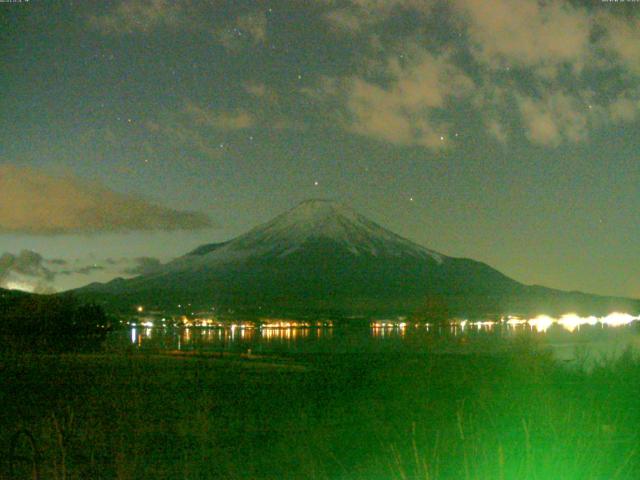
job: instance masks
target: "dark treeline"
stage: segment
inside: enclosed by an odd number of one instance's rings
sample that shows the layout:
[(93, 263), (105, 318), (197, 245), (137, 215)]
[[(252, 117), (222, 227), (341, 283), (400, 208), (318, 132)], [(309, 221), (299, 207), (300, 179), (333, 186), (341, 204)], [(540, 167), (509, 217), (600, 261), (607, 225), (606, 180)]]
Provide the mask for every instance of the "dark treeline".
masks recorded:
[(21, 348), (32, 348), (52, 350), (70, 350), (95, 348), (100, 345), (112, 327), (112, 323), (102, 308), (98, 305), (81, 303), (74, 295), (39, 295), (23, 294), (19, 295), (3, 293), (0, 297), (0, 332), (9, 344)]

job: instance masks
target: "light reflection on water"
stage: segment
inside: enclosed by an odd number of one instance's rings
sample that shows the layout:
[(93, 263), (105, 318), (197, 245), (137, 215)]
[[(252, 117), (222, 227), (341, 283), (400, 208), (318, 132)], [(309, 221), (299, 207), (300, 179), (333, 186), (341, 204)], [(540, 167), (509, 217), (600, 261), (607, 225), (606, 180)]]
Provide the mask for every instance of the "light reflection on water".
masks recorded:
[(549, 348), (558, 359), (569, 361), (587, 353), (594, 359), (616, 356), (629, 347), (640, 353), (640, 331), (635, 323), (623, 317), (612, 317), (607, 321), (593, 317), (581, 317), (566, 315), (557, 319), (538, 317), (527, 320), (512, 318), (500, 322), (484, 321), (480, 322), (458, 321), (448, 324), (417, 324), (401, 322), (374, 322), (364, 326), (308, 327), (284, 327), (268, 328), (237, 326), (208, 328), (204, 327), (176, 328), (133, 328), (112, 334), (108, 341), (110, 348), (155, 351), (191, 351), (265, 354), (292, 353), (387, 353), (396, 352), (419, 353), (488, 353), (500, 351), (514, 339), (525, 338), (544, 348)]

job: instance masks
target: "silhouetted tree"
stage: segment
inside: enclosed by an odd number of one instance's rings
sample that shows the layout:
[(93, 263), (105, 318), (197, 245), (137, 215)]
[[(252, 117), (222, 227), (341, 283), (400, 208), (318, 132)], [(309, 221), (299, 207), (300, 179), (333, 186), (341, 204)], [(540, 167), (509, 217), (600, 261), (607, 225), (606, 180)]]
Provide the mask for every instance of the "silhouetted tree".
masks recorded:
[(42, 346), (49, 349), (84, 349), (99, 346), (112, 328), (112, 324), (104, 311), (100, 306), (93, 304), (82, 304), (72, 295), (22, 295), (0, 299), (0, 333), (14, 337), (20, 337), (21, 343), (25, 346)]

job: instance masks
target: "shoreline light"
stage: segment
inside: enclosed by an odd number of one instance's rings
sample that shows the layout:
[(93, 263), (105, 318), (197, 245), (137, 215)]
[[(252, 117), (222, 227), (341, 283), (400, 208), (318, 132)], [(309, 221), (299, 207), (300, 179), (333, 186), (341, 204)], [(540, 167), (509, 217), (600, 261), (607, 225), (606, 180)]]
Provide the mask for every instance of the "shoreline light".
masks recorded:
[(640, 321), (640, 316), (634, 316), (627, 313), (613, 312), (603, 317), (590, 316), (582, 317), (574, 313), (566, 313), (558, 318), (554, 318), (546, 315), (539, 315), (536, 317), (524, 320), (516, 317), (510, 317), (506, 323), (511, 327), (513, 327), (525, 324), (536, 330), (537, 332), (544, 333), (552, 326), (556, 324), (568, 331), (573, 332), (580, 329), (584, 325), (594, 326), (598, 325), (614, 327), (626, 326), (635, 321)]
[(547, 331), (554, 323), (554, 319), (546, 315), (540, 315), (532, 319), (528, 320), (528, 324), (534, 328), (535, 328), (537, 332), (543, 333)]

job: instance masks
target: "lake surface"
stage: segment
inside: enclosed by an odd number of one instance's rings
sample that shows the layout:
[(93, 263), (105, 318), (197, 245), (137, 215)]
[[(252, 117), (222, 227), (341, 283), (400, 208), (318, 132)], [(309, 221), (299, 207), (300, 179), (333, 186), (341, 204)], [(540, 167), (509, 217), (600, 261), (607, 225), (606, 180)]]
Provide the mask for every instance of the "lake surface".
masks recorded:
[(106, 343), (110, 350), (161, 352), (175, 351), (194, 352), (227, 352), (256, 355), (276, 354), (379, 353), (458, 353), (463, 354), (500, 352), (527, 341), (542, 349), (549, 349), (558, 360), (569, 362), (590, 362), (617, 357), (628, 349), (640, 354), (640, 321), (615, 326), (599, 323), (576, 325), (552, 323), (541, 328), (537, 323), (514, 323), (484, 323), (441, 326), (392, 322), (380, 322), (359, 326), (312, 327), (267, 327), (234, 325), (222, 327), (133, 327), (112, 333)]

